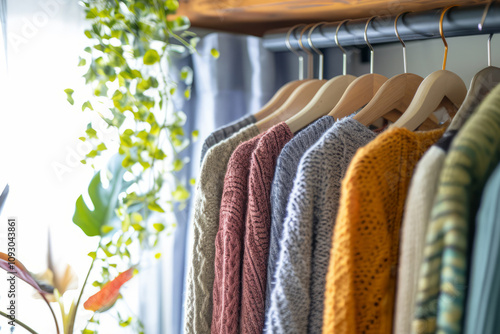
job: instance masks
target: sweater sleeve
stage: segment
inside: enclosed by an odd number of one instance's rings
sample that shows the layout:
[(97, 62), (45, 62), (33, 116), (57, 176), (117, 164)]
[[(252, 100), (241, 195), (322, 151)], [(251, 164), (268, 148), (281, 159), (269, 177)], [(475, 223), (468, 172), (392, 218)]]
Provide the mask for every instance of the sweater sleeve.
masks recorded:
[(209, 333), (212, 321), (213, 305), (212, 295), (214, 278), (215, 241), (219, 225), (219, 214), (227, 165), (233, 151), (240, 143), (258, 134), (257, 128), (252, 126), (242, 130), (230, 138), (216, 145), (209, 150), (203, 162), (196, 188), (194, 200), (193, 233), (192, 249), (188, 262), (188, 272), (186, 288), (185, 317), (185, 334)]
[[(282, 238), (280, 242), (280, 249), (271, 297), (270, 306), (266, 318), (266, 330), (270, 333), (307, 333), (307, 324), (308, 310), (310, 303), (309, 296), (313, 233), (313, 212), (314, 180), (307, 178), (314, 178), (319, 172), (308, 169), (309, 163), (307, 159), (303, 159), (299, 165), (299, 169), (287, 207), (287, 214), (284, 224)], [(306, 174), (305, 169), (312, 172)], [(305, 304), (307, 309), (303, 309)]]
[(244, 251), (242, 274), (242, 293), (240, 322), (242, 334), (262, 334), (265, 320), (265, 300), (269, 243), (269, 230), (271, 218), (270, 213), (270, 189), (277, 159), (284, 145), (294, 136), (284, 123), (280, 123), (269, 130), (264, 134), (252, 155), (249, 183), (247, 215), (245, 224)]
[(215, 278), (213, 288), (213, 312), (211, 333), (238, 333), (239, 327), (241, 277), (240, 266), (242, 261), (244, 228), (248, 195), (248, 179), (250, 167), (250, 157), (261, 136), (258, 136), (240, 145), (234, 152), (229, 162), (225, 179), (220, 211), (219, 227), (216, 238), (215, 269)]

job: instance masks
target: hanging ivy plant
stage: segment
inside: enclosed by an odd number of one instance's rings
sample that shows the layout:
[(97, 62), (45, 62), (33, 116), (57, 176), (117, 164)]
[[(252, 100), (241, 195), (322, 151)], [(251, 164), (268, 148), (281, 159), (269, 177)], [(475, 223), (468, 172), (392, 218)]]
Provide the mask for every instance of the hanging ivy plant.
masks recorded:
[[(91, 271), (97, 263), (101, 271), (101, 278), (94, 281), (93, 285), (106, 290), (113, 278), (119, 277), (120, 269), (129, 268), (140, 271), (139, 256), (140, 250), (155, 248), (161, 234), (176, 226), (171, 213), (176, 203), (184, 203), (190, 196), (186, 184), (175, 178), (175, 173), (183, 169), (187, 161), (180, 159), (179, 154), (198, 133), (185, 134), (183, 127), (186, 117), (182, 111), (176, 110), (172, 100), (181, 80), (187, 88), (182, 92), (186, 99), (190, 98), (193, 75), (190, 67), (184, 67), (175, 75), (170, 72), (170, 58), (175, 53), (194, 52), (198, 38), (188, 30), (190, 24), (187, 18), (173, 16), (179, 5), (177, 0), (81, 0), (90, 28), (84, 31), (89, 43), (77, 64), (87, 69), (84, 78), (93, 93), (92, 97), (81, 104), (82, 111), (92, 114), (96, 120), (88, 124), (86, 131), (79, 139), (89, 144), (92, 148), (81, 162), (94, 167), (98, 159), (112, 151), (116, 153), (106, 169), (96, 172), (89, 185), (88, 194), (92, 204), (86, 202), (82, 195), (77, 201), (73, 221), (87, 236), (100, 236), (99, 249), (89, 254), (92, 258)], [(133, 327), (135, 331), (142, 332), (142, 324), (135, 317), (118, 313), (119, 325)], [(91, 310), (98, 312), (90, 320), (84, 333), (96, 333), (99, 322), (98, 313), (109, 309), (108, 305), (103, 308), (96, 307), (94, 302)], [(73, 105), (79, 94), (71, 89), (66, 89), (68, 103)], [(105, 131), (99, 128), (97, 120), (105, 123)]]

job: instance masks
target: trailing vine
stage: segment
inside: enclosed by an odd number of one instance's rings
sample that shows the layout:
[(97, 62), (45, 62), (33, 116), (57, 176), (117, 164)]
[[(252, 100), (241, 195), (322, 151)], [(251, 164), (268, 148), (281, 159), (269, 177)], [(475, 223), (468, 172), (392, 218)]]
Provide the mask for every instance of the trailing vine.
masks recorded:
[[(186, 117), (182, 111), (176, 110), (172, 100), (181, 80), (187, 88), (182, 92), (186, 99), (190, 98), (193, 76), (191, 68), (185, 66), (177, 73), (171, 74), (170, 58), (175, 53), (194, 52), (198, 38), (188, 30), (190, 24), (187, 18), (174, 15), (179, 5), (178, 0), (82, 0), (89, 27), (85, 32), (89, 42), (77, 64), (87, 69), (84, 75), (86, 85), (92, 90), (92, 97), (81, 104), (82, 111), (92, 114), (94, 120), (88, 124), (84, 135), (78, 138), (92, 147), (81, 162), (95, 168), (97, 161), (115, 152), (106, 169), (96, 172), (89, 186), (88, 193), (94, 208), (90, 208), (81, 195), (77, 202), (73, 221), (89, 236), (100, 236), (99, 246), (96, 252), (89, 253), (93, 260), (89, 273), (93, 268), (100, 267), (102, 277), (94, 281), (92, 285), (102, 288), (124, 268), (134, 267), (135, 271), (140, 270), (140, 250), (157, 247), (160, 234), (175, 227), (175, 221), (171, 213), (177, 203), (184, 203), (190, 196), (186, 183), (176, 179), (175, 174), (183, 169), (187, 161), (180, 158), (180, 154), (197, 135), (197, 130), (191, 134), (185, 134), (183, 127)], [(135, 332), (142, 332), (142, 324), (134, 316), (117, 313), (117, 319), (121, 327), (133, 326)], [(100, 314), (96, 313), (89, 321), (85, 334), (97, 332)], [(79, 93), (67, 88), (66, 92), (69, 103), (74, 104)], [(104, 131), (99, 125), (99, 121), (106, 125)], [(155, 258), (160, 258), (161, 254), (156, 252)]]

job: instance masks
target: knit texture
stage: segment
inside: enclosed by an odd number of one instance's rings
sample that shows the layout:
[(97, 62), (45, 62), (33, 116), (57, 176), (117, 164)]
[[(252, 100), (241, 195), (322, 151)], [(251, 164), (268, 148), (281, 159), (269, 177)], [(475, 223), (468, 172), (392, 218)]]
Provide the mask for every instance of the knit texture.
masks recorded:
[(394, 333), (411, 333), (411, 326), (414, 314), (414, 310), (417, 291), (418, 274), (423, 257), (423, 253), (425, 244), (425, 237), (440, 174), (446, 156), (446, 152), (436, 145), (433, 145), (424, 155), (417, 165), (411, 184), (406, 202), (403, 222), (401, 228), (401, 237), (396, 300), (394, 327)]
[(500, 160), (500, 86), (497, 86), (485, 99), (454, 139), (440, 175), (439, 184), (431, 215), (431, 221), (427, 231), (423, 262), (420, 269), (416, 307), (413, 326), (413, 331), (419, 333), (461, 333), (467, 284), (469, 252), (474, 230), (474, 221), (484, 184)]
[(220, 209), (219, 224), (215, 245), (215, 275), (213, 287), (213, 312), (211, 333), (239, 333), (239, 328), (241, 280), (241, 266), (243, 259), (243, 245), (246, 211), (248, 199), (248, 180), (250, 169), (252, 153), (263, 134), (259, 135), (239, 145), (232, 154), (227, 166)]
[(218, 129), (211, 133), (205, 140), (202, 147), (200, 164), (202, 164), (205, 156), (207, 152), (211, 147), (224, 140), (228, 138), (240, 130), (252, 124), (256, 123), (256, 119), (253, 115), (249, 115), (237, 120)]
[(400, 225), (403, 217), (403, 209), (409, 184), (415, 165), (428, 148), (438, 140), (445, 130), (414, 133), (404, 128), (392, 128), (381, 134), (373, 141), (358, 151), (349, 167), (342, 185), (340, 207), (334, 230), (332, 252), (327, 276), (323, 333), (347, 334), (356, 333), (365, 333), (390, 334), (392, 330), (393, 311), (398, 255)]
[(239, 144), (259, 134), (256, 125), (250, 125), (227, 139), (212, 147), (207, 153), (202, 165), (197, 184), (194, 197), (193, 236), (192, 249), (188, 263), (188, 272), (186, 289), (185, 316), (185, 334), (209, 333), (212, 320), (212, 294), (214, 278), (215, 240), (219, 225), (219, 214), (223, 188), (227, 165), (232, 153)]
[(394, 324), (394, 333), (411, 333), (412, 323), (415, 312), (416, 295), (418, 290), (418, 275), (423, 258), (426, 231), (431, 217), (431, 212), (437, 190), (440, 174), (449, 148), (458, 131), (468, 119), (491, 89), (483, 84), (481, 90), (472, 95), (471, 103), (465, 104), (460, 108), (443, 137), (425, 153), (421, 160), (417, 165), (412, 179), (405, 206), (405, 212), (401, 229), (401, 241)]
[(261, 138), (256, 148), (252, 154), (249, 183), (247, 215), (245, 225), (244, 248), (242, 275), (242, 291), (240, 325), (242, 334), (261, 334), (264, 326), (267, 270), (271, 216), (270, 197), (271, 185), (275, 170), (276, 162), (284, 146), (294, 136), (287, 124), (283, 122), (268, 130)]
[(352, 118), (345, 118), (335, 123), (301, 159), (298, 171), (288, 203), (283, 233), (280, 243), (280, 249), (277, 272), (274, 278), (275, 284), (271, 294), (271, 305), (266, 316), (266, 330), (270, 333), (321, 333), (323, 317), (325, 282), (330, 257), (333, 229), (339, 203), (341, 183), (350, 161), (357, 150), (376, 137), (375, 133)]
[(476, 221), (476, 230), (473, 247), (472, 256), (470, 282), (468, 291), (467, 306), (465, 316), (465, 324), (464, 333), (469, 334), (493, 334), (497, 333), (500, 326), (500, 291), (498, 280), (500, 276), (500, 235), (500, 224), (498, 224), (498, 217), (500, 217), (500, 164), (489, 179), (482, 195), (481, 204)]
[(267, 274), (266, 303), (266, 314), (269, 307), (274, 274), (276, 270), (279, 251), (279, 243), (282, 233), (284, 221), (286, 213), (286, 209), (290, 193), (292, 189), (300, 160), (305, 152), (334, 124), (334, 118), (330, 116), (324, 116), (305, 128), (292, 138), (284, 147), (278, 159), (271, 188), (271, 221), (269, 251)]

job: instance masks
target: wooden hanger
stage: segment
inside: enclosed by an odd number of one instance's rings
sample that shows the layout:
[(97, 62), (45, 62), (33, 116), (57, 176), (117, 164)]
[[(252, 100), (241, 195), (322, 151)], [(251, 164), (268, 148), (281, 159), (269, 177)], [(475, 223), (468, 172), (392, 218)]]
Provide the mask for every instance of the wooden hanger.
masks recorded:
[(456, 6), (451, 6), (444, 9), (441, 15), (439, 28), (441, 37), (445, 46), (445, 50), (443, 64), (443, 69), (432, 73), (423, 80), (406, 112), (392, 125), (396, 127), (403, 127), (413, 131), (420, 125), (441, 105), (443, 101), (447, 102), (451, 102), (452, 106), (457, 110), (463, 102), (467, 92), (466, 86), (459, 76), (452, 72), (445, 70), (447, 57), (448, 47), (443, 31), (443, 22), (444, 16), (449, 9)]
[(385, 76), (373, 73), (374, 50), (368, 40), (367, 33), (368, 26), (375, 17), (372, 17), (366, 22), (364, 38), (371, 51), (370, 68), (370, 74), (363, 75), (353, 81), (348, 87), (340, 100), (336, 105), (329, 113), (329, 115), (338, 119), (345, 117), (357, 111), (368, 103), (374, 96), (379, 89), (387, 79)]
[(288, 83), (281, 87), (267, 103), (257, 112), (254, 115), (257, 121), (259, 121), (265, 118), (270, 115), (276, 110), (290, 97), (293, 92), (305, 82), (309, 81), (309, 79), (304, 79), (303, 56), (296, 51), (291, 47), (290, 40), (290, 36), (293, 31), (297, 28), (303, 25), (299, 24), (289, 29), (287, 33), (285, 43), (290, 52), (291, 52), (298, 56), (299, 62), (299, 79)]
[[(450, 130), (458, 130), (464, 122), (459, 120), (461, 114), (464, 113), (467, 117), (470, 113), (470, 112), (494, 87), (500, 83), (500, 68), (491, 66), (491, 41), (493, 34), (490, 34), (487, 42), (488, 66), (477, 73), (473, 78), (470, 84), (468, 92), (462, 105), (457, 112), (458, 116), (454, 118), (449, 127)], [(481, 22), (478, 26), (479, 30), (482, 30), (487, 13), (493, 1), (490, 1), (485, 8)]]
[(294, 91), (304, 83), (308, 80), (294, 80), (296, 81), (289, 82), (280, 88), (268, 102), (257, 112), (254, 115), (254, 116), (258, 122), (271, 114), (283, 104), (291, 95)]
[[(338, 33), (340, 26), (350, 20), (345, 20), (340, 23), (337, 28), (335, 38), (337, 45), (343, 52), (343, 75), (336, 76), (325, 83), (317, 92), (311, 101), (300, 111), (286, 121), (287, 124), (292, 132), (295, 133), (319, 118), (327, 114), (338, 102), (347, 88), (357, 77), (346, 74), (346, 52), (340, 45), (338, 42)], [(323, 79), (323, 54), (312, 44), (311, 35), (315, 28), (325, 23), (321, 22), (312, 27), (308, 35), (308, 42), (311, 48), (320, 55), (319, 79)]]
[[(404, 73), (393, 77), (386, 81), (380, 88), (375, 95), (365, 107), (358, 113), (353, 118), (366, 126), (370, 125), (378, 119), (391, 113), (389, 117), (393, 115), (392, 111), (399, 111), (398, 119), (400, 114), (404, 113), (410, 104), (419, 86), (424, 79), (420, 76), (411, 73), (407, 73), (407, 68), (406, 47), (398, 32), (397, 25), (399, 17), (406, 13), (401, 13), (396, 16), (394, 24), (395, 33), (403, 47)], [(431, 115), (435, 128), (439, 122), (435, 116)]]
[[(255, 124), (261, 133), (267, 130), (273, 126), (290, 118), (304, 108), (311, 100), (326, 81), (326, 80), (310, 79), (303, 83), (293, 91), (289, 98), (278, 108), (271, 114)], [(314, 25), (307, 25), (301, 32), (298, 42), (302, 50), (308, 54), (308, 77), (313, 78), (313, 54), (303, 46), (302, 39), (304, 32)]]

